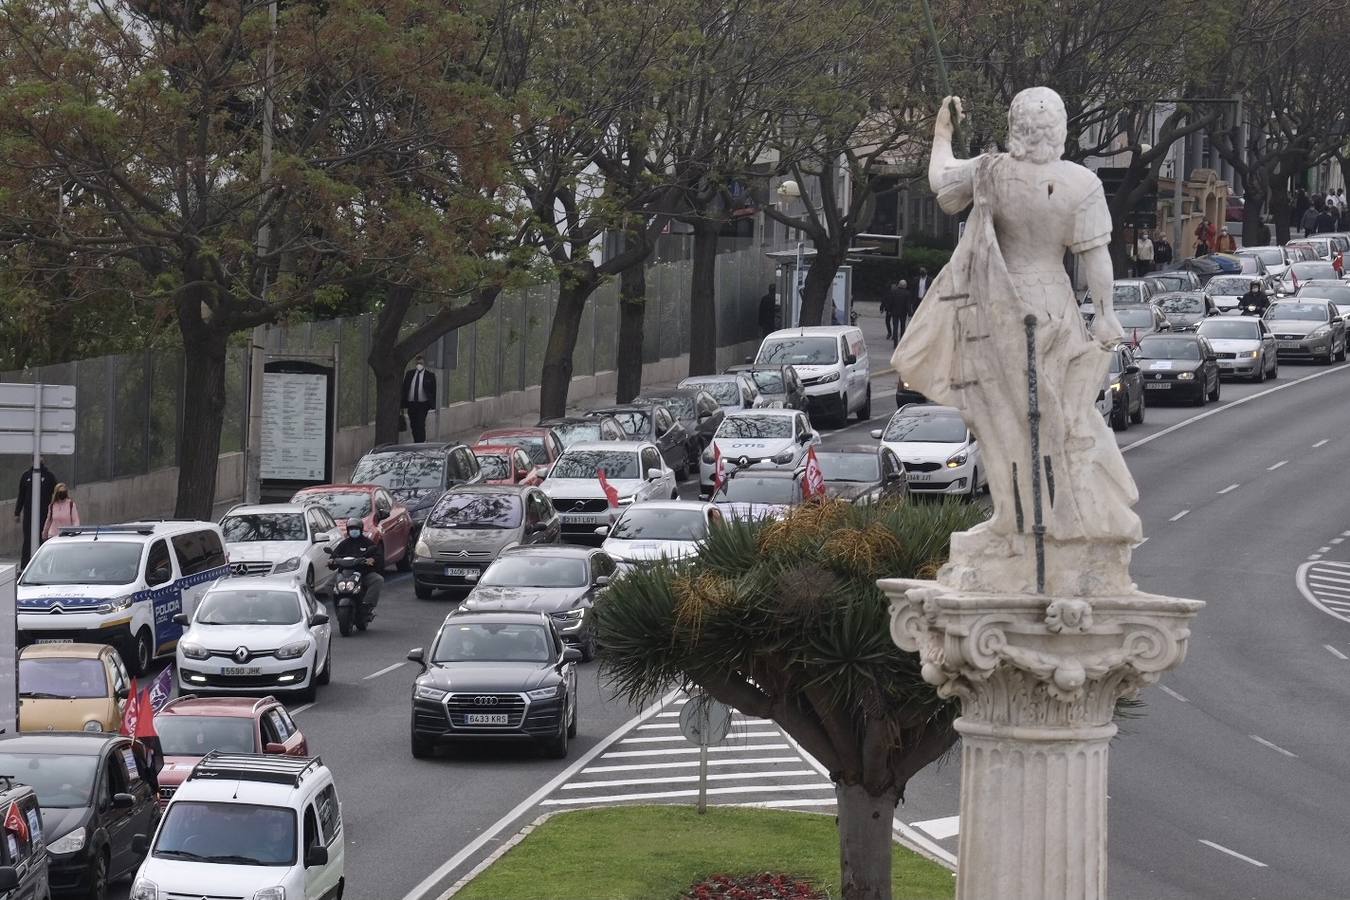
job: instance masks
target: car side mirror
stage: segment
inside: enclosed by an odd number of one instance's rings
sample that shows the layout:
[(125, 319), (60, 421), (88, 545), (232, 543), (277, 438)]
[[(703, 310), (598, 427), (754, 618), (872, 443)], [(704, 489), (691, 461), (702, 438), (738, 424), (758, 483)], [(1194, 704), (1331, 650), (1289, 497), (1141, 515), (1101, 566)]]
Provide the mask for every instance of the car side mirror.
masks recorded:
[(850, 353), (845, 356), (845, 365), (853, 365), (857, 363), (858, 359), (855, 355)]
[(375, 521), (378, 522), (384, 521), (390, 517), (389, 513), (385, 511), (377, 509), (375, 513)]
[(611, 577), (608, 575), (599, 575), (594, 580), (595, 586), (600, 587), (608, 586), (611, 582)]
[(149, 835), (142, 833), (137, 833), (132, 836), (130, 845), (133, 852), (138, 855), (143, 855), (148, 851), (149, 845)]
[(267, 742), (264, 747), (264, 753), (271, 755), (286, 755), (287, 749), (284, 744), (276, 742)]
[(172, 620), (173, 623), (183, 627), (188, 627), (190, 623), (189, 615), (183, 613), (180, 613), (173, 615)]
[(315, 532), (312, 537), (312, 543), (319, 544), (327, 543), (332, 537), (331, 532), (321, 532)]
[(543, 533), (547, 528), (546, 522), (534, 522), (528, 524), (526, 527), (526, 533), (531, 534)]
[(601, 525), (594, 528), (594, 533), (599, 537), (607, 537), (609, 533), (609, 526)]
[(129, 809), (135, 806), (136, 802), (135, 796), (130, 793), (120, 792), (113, 795), (112, 800), (112, 806), (116, 809)]
[(1125, 367), (1124, 370), (1124, 374), (1129, 375), (1139, 374), (1141, 370), (1138, 366), (1133, 364)]
[(412, 648), (407, 654), (406, 658), (422, 667), (424, 671), (426, 670), (425, 653), (423, 648)]
[(310, 617), (309, 622), (310, 626), (314, 627), (324, 625), (329, 623), (330, 619), (328, 615), (324, 613), (316, 613)]
[(114, 697), (119, 700), (126, 700), (130, 695), (130, 690), (129, 686), (124, 685), (115, 689), (114, 693)]
[(580, 649), (573, 647), (566, 647), (563, 651), (562, 658), (562, 662), (567, 663), (576, 663), (583, 661), (583, 655)]
[(812, 436), (810, 432), (803, 432), (798, 436), (797, 443), (804, 445), (809, 443)]
[(333, 555), (333, 548), (329, 547), (324, 547), (323, 552), (328, 555)]
[(310, 868), (324, 866), (328, 864), (329, 858), (327, 849), (322, 846), (311, 846), (306, 849), (304, 857), (304, 868)]
[(662, 475), (662, 470), (655, 468), (647, 469), (646, 476), (648, 481), (654, 481), (659, 479)]
[(883, 432), (882, 429), (873, 429), (870, 431), (870, 435), (873, 439), (880, 440), (882, 437)]

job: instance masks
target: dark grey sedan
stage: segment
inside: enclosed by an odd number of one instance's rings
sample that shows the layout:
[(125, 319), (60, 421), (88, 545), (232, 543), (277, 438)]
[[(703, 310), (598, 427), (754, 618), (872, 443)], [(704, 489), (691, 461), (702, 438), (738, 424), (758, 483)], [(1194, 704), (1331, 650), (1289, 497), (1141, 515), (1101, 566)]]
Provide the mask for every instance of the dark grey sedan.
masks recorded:
[(674, 388), (670, 389), (656, 389), (644, 391), (634, 402), (664, 405), (685, 429), (688, 437), (688, 448), (691, 458), (696, 458), (709, 443), (726, 414), (716, 399), (706, 391), (698, 388)]
[(1328, 366), (1334, 360), (1344, 361), (1347, 357), (1347, 342), (1346, 325), (1333, 301), (1317, 298), (1286, 298), (1271, 304), (1263, 317), (1276, 339), (1277, 353), (1281, 359), (1312, 359)]
[(760, 402), (763, 406), (806, 410), (807, 402), (804, 387), (793, 365), (766, 365), (742, 364), (727, 368), (726, 374), (743, 374), (752, 380), (760, 396)]
[(1219, 314), (1219, 310), (1209, 295), (1202, 291), (1170, 292), (1155, 298), (1155, 303), (1174, 331), (1185, 331), (1194, 330), (1207, 318)]
[(697, 466), (698, 455), (689, 453), (690, 438), (687, 430), (664, 403), (644, 403), (636, 401), (630, 404), (587, 411), (586, 415), (612, 417), (620, 423), (630, 440), (649, 442), (657, 446), (667, 466), (674, 471), (678, 480), (687, 478), (692, 468)]

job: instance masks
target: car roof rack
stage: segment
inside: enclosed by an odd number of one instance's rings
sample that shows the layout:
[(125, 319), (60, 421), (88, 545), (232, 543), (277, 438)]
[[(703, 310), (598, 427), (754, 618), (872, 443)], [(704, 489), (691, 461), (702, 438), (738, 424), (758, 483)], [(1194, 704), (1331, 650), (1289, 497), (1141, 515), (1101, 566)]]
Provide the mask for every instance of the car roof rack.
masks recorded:
[(257, 754), (229, 754), (213, 750), (200, 760), (189, 775), (187, 780), (235, 780), (283, 784), (298, 787), (308, 774), (323, 764), (320, 757), (294, 757)]
[(64, 526), (59, 529), (59, 536), (72, 536), (110, 534), (132, 534), (149, 535), (154, 533), (154, 526), (143, 523), (128, 523), (116, 525)]

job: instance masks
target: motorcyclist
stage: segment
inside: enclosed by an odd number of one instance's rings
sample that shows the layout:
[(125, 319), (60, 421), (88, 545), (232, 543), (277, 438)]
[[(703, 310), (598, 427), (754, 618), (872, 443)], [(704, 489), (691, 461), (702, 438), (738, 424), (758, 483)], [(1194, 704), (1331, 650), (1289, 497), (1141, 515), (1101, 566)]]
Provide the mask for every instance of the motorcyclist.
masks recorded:
[(1259, 281), (1251, 281), (1248, 292), (1240, 298), (1239, 307), (1244, 315), (1251, 314), (1263, 316), (1269, 305), (1269, 299), (1263, 290)]
[[(334, 547), (332, 554), (333, 559), (344, 557), (355, 557), (362, 560), (362, 602), (372, 608), (377, 605), (382, 590), (383, 580), (381, 573), (385, 567), (383, 548), (365, 536), (361, 519), (353, 517), (347, 520), (346, 527), (347, 536)], [(336, 564), (330, 561), (329, 568), (336, 568)]]

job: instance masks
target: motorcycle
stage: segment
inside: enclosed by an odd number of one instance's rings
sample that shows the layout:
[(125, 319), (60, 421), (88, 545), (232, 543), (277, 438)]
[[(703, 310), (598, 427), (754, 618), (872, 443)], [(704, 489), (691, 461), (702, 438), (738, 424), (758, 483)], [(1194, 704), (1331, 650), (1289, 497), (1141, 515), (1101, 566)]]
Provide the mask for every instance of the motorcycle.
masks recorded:
[(364, 632), (375, 616), (374, 605), (366, 602), (366, 589), (363, 578), (365, 560), (359, 557), (332, 557), (329, 566), (338, 572), (334, 580), (333, 594), (339, 631), (342, 636), (351, 636), (354, 627)]
[(1242, 312), (1242, 316), (1252, 316), (1261, 317), (1264, 313), (1265, 309), (1256, 304), (1250, 303), (1244, 305)]

